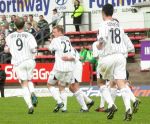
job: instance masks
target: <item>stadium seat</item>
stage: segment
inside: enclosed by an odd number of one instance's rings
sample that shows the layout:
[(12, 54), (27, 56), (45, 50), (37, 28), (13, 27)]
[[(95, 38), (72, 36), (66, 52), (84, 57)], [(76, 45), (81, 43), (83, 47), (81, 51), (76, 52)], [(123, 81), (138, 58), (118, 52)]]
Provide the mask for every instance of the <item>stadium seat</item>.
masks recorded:
[(137, 48), (141, 48), (141, 44), (134, 44), (134, 47)]

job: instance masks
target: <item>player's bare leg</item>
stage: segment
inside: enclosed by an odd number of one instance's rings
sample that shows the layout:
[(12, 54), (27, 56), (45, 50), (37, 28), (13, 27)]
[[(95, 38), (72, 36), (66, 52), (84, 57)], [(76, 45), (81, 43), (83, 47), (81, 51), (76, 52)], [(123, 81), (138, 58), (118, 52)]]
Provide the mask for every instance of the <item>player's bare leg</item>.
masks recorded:
[(57, 90), (54, 86), (49, 83), (47, 83), (47, 86), (53, 98), (56, 100), (57, 104), (53, 111), (54, 112), (58, 112), (60, 108), (61, 109), (64, 105), (64, 103), (63, 103), (61, 98), (60, 95), (59, 91), (57, 91)]
[(33, 106), (36, 107), (38, 103), (38, 100), (36, 95), (35, 94), (35, 90), (34, 85), (32, 81), (28, 81), (28, 84), (29, 90), (31, 94), (31, 98)]
[(82, 107), (80, 111), (81, 112), (88, 112), (88, 108), (84, 100), (84, 98), (82, 92), (78, 86), (74, 83), (70, 85), (69, 88), (70, 90), (74, 95), (81, 106)]
[(23, 90), (23, 96), (25, 101), (27, 105), (29, 110), (28, 109), (28, 114), (33, 114), (34, 111), (31, 99), (31, 95), (28, 87), (28, 81), (21, 81), (21, 85)]

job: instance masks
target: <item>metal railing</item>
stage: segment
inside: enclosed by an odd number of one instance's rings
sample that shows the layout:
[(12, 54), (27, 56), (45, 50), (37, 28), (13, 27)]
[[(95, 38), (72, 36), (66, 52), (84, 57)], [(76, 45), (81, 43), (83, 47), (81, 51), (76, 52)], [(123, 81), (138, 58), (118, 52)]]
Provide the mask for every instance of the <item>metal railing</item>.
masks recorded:
[[(52, 34), (51, 29), (51, 25), (57, 20), (55, 20), (53, 21), (44, 27), (39, 30), (39, 31), (34, 33), (33, 35), (36, 36), (38, 34), (40, 34), (40, 38), (35, 40), (38, 42), (37, 43), (41, 42), (40, 43), (40, 44), (43, 48), (44, 46), (45, 38), (50, 36)], [(75, 25), (73, 23), (71, 24), (67, 24), (66, 21), (66, 14), (70, 13), (74, 13), (73, 12), (67, 11), (68, 12), (63, 12), (63, 14), (64, 15), (60, 16), (59, 21), (58, 19), (56, 26), (61, 20), (62, 18), (63, 20), (64, 31), (66, 32), (66, 26), (71, 25)], [(83, 13), (86, 14), (87, 13), (88, 15), (87, 20), (88, 18), (88, 23), (82, 23), (79, 25), (87, 25), (88, 26), (88, 30), (91, 30), (91, 12), (85, 12)], [(7, 56), (7, 52), (6, 54), (6, 58), (1, 56), (0, 59), (0, 63), (5, 63), (11, 59), (11, 58), (8, 54), (8, 58)], [(48, 27), (49, 27), (49, 31), (50, 30), (48, 34), (44, 35), (44, 33), (47, 28)], [(0, 55), (5, 54), (4, 52), (0, 52)]]
[[(92, 27), (90, 26), (92, 26), (91, 21), (91, 12), (87, 11), (86, 10), (83, 14), (83, 15), (87, 14), (89, 16), (85, 18), (89, 20), (88, 21), (87, 23), (82, 23), (81, 21), (81, 24), (75, 24), (77, 25), (81, 25), (79, 26), (86, 25), (88, 26), (88, 30), (91, 31)], [(72, 23), (67, 23), (66, 19), (67, 20), (66, 16), (67, 17), (66, 15), (73, 13), (72, 11), (65, 11), (67, 12), (63, 12), (63, 22), (65, 33), (66, 31), (66, 26), (76, 25)], [(83, 16), (81, 17), (83, 18)], [(85, 19), (81, 19), (83, 20)], [(79, 13), (80, 13), (80, 12), (79, 11)], [(71, 17), (70, 16), (70, 18), (71, 18)]]

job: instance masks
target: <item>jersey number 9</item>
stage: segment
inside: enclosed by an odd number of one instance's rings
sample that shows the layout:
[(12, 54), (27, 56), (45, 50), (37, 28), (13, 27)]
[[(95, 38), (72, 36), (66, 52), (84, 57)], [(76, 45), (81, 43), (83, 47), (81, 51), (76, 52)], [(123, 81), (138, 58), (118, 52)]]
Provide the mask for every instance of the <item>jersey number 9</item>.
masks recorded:
[(21, 39), (19, 37), (16, 41), (16, 44), (18, 48), (18, 51), (21, 51), (23, 47), (23, 43)]

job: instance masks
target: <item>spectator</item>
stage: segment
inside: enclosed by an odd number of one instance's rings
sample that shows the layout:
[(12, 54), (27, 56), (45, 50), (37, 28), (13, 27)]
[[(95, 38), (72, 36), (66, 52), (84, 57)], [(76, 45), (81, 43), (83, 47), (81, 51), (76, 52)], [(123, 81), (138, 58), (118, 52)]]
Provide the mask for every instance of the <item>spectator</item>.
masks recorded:
[(4, 53), (3, 50), (4, 52), (5, 42), (5, 37), (4, 33), (0, 33), (0, 63), (10, 63), (10, 59), (11, 57), (9, 53)]
[(35, 30), (37, 29), (37, 22), (33, 19), (33, 15), (29, 15), (29, 21), (32, 25)]
[(87, 53), (87, 49), (83, 46), (81, 47), (80, 56), (80, 60), (81, 62), (85, 62)]
[(96, 70), (97, 62), (97, 61), (93, 56), (93, 52), (91, 44), (90, 46), (89, 44), (88, 49), (86, 53), (86, 56), (85, 61), (90, 62), (93, 69), (94, 70)]
[(8, 30), (6, 25), (3, 23), (2, 25), (1, 23), (1, 28), (0, 33), (5, 35), (5, 37), (8, 36), (9, 32), (9, 30)]
[(11, 33), (15, 31), (16, 31), (16, 26), (15, 25), (16, 19), (16, 15), (12, 15), (11, 18), (11, 20), (9, 24), (9, 33)]
[(23, 17), (25, 23), (24, 27), (24, 31), (27, 31), (27, 29), (28, 17), (29, 16), (25, 15)]
[(53, 10), (52, 23), (52, 27), (56, 26), (61, 18), (61, 17), (58, 12), (56, 8), (54, 9)]
[(3, 52), (5, 44), (5, 35), (2, 33), (0, 33), (0, 53)]
[(1, 97), (4, 97), (4, 87), (6, 78), (6, 74), (4, 70), (3, 71), (1, 64), (0, 66), (0, 85)]
[(1, 18), (1, 23), (6, 26), (6, 30), (7, 29), (9, 28), (9, 24), (7, 20), (5, 15), (2, 15)]
[(29, 21), (27, 24), (27, 32), (31, 33), (34, 37), (36, 34), (36, 32), (34, 28), (32, 28), (32, 25)]
[(75, 9), (72, 15), (71, 16), (73, 19), (73, 23), (75, 26), (76, 31), (80, 31), (79, 25), (80, 25), (82, 20), (82, 16), (84, 12), (83, 6), (80, 5), (80, 1), (79, 0), (75, 0), (74, 3), (74, 7)]
[[(41, 36), (42, 36), (42, 32), (44, 37), (44, 40), (48, 40), (49, 39), (49, 35), (50, 35), (50, 29), (47, 21), (44, 19), (43, 15), (40, 15), (39, 18), (40, 19), (38, 23), (38, 27), (40, 30), (43, 31), (41, 32)], [(42, 30), (41, 29), (42, 29)], [(42, 38), (42, 37), (41, 37)]]

